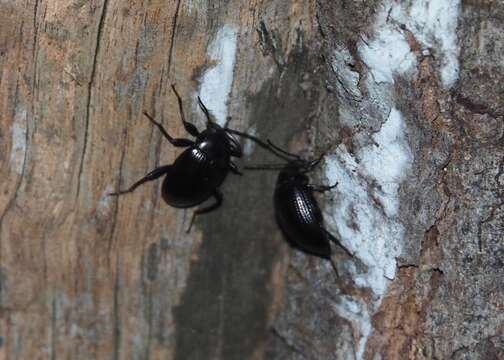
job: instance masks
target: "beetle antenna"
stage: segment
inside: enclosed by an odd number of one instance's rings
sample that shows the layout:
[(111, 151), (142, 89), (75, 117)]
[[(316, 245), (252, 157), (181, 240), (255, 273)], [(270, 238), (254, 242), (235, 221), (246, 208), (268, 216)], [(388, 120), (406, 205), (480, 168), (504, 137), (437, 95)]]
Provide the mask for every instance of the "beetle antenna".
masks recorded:
[(276, 145), (270, 140), (268, 138), (267, 142), (269, 146), (281, 153), (287, 156), (292, 157), (298, 160), (302, 160), (303, 159), (299, 156), (295, 154), (290, 153), (282, 149)]
[(183, 108), (182, 100), (177, 90), (176, 89), (175, 84), (171, 84), (172, 91), (173, 91), (177, 99), (179, 110), (183, 123), (185, 123), (185, 116)]
[(354, 256), (354, 255), (346, 246), (342, 244), (340, 240), (335, 237), (328, 231), (324, 228), (320, 229), (326, 234), (328, 240), (329, 240), (336, 245), (341, 249), (351, 258), (355, 257)]
[(273, 147), (267, 143), (252, 135), (232, 129), (225, 128), (225, 131), (229, 133), (234, 134), (247, 139), (251, 140), (255, 142), (260, 146), (268, 150), (275, 155), (280, 158), (286, 161), (292, 161), (292, 159), (281, 153), (280, 153)]
[(249, 170), (280, 170), (284, 168), (286, 166), (283, 164), (259, 164), (257, 165), (249, 165), (244, 167), (244, 169)]
[(332, 257), (330, 255), (329, 260), (331, 265), (335, 273), (337, 278), (341, 277), (339, 275), (339, 274), (336, 264)]
[(213, 122), (210, 115), (209, 111), (205, 105), (204, 104), (200, 97), (198, 95), (198, 103), (201, 109), (204, 113), (207, 119), (207, 124), (212, 123), (214, 123)]

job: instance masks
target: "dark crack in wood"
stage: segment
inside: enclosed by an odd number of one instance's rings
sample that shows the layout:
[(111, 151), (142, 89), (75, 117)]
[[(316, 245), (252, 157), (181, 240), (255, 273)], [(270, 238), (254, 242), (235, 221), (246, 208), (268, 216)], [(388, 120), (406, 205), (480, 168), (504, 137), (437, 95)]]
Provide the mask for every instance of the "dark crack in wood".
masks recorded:
[(174, 45), (175, 43), (175, 38), (177, 23), (180, 7), (181, 0), (177, 0), (177, 3), (172, 23), (171, 36), (170, 41), (170, 45), (168, 59), (168, 65), (167, 72), (169, 78), (169, 76), (172, 62)]
[(100, 54), (103, 31), (109, 0), (104, 0), (102, 10), (99, 21), (95, 46), (90, 77), (87, 88), (87, 98), (85, 122), (84, 136), (82, 153), (80, 158), (79, 169), (77, 177), (77, 187), (76, 198), (78, 198), (80, 193), (82, 173), (83, 173), (84, 164), (87, 147), (89, 132), (89, 127), (91, 112), (91, 104), (93, 93), (93, 87), (95, 84), (98, 59), (99, 54)]

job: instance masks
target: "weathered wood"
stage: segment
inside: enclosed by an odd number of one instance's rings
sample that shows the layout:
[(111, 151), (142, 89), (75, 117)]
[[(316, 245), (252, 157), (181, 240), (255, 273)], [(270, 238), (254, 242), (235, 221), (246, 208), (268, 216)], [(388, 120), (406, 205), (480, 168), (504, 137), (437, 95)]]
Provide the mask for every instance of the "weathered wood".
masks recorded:
[[(275, 0), (269, 1), (77, 1), (1, 2), (0, 8), (0, 358), (9, 359), (149, 359), (333, 359), (446, 359), (495, 359), (503, 357), (503, 231), (502, 210), (504, 154), (503, 31), (504, 6), (497, 1), (324, 1)], [(145, 185), (128, 195), (113, 199), (106, 194), (132, 183), (156, 166), (172, 162), (180, 151), (171, 147), (141, 114), (146, 110), (162, 122), (173, 136), (184, 136), (171, 83), (181, 92), (187, 117), (201, 128), (205, 123), (195, 101), (199, 94), (221, 124), (230, 116), (230, 127), (252, 132), (308, 157), (327, 151), (326, 160), (313, 176), (314, 183), (339, 182), (337, 190), (321, 198), (328, 228), (355, 252), (355, 264), (336, 255), (342, 277), (337, 280), (329, 263), (288, 249), (275, 224), (271, 198), (276, 174), (255, 171), (240, 177), (230, 174), (223, 187), (224, 205), (217, 211), (198, 218), (191, 234), (184, 233), (192, 212), (169, 207), (159, 198), (160, 182)], [(275, 161), (265, 152), (245, 142), (246, 155), (240, 165)]]

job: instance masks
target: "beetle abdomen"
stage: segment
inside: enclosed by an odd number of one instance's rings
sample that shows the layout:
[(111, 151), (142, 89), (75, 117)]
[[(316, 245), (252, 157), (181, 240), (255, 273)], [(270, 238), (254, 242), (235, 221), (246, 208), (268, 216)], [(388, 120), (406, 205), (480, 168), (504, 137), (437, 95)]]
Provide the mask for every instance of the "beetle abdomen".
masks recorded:
[(294, 185), (292, 186), (282, 186), (277, 188), (275, 192), (275, 210), (278, 223), (285, 235), (288, 241), (294, 246), (306, 252), (325, 258), (329, 258), (331, 254), (331, 250), (328, 238), (326, 233), (323, 229), (322, 214), (315, 198), (310, 190), (304, 187)]
[(172, 167), (172, 169), (166, 176), (163, 182), (162, 191), (162, 195), (164, 199), (169, 205), (180, 208), (192, 207), (199, 204), (209, 198), (214, 192), (217, 187), (221, 185), (227, 175), (228, 169), (217, 163), (209, 158), (206, 153), (196, 147), (192, 147), (183, 152), (176, 160)]

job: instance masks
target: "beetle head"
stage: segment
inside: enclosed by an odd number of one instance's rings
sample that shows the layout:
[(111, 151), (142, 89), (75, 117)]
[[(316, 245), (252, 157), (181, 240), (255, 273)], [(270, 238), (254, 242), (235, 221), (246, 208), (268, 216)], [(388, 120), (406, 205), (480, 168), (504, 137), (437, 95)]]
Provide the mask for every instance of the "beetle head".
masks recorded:
[(281, 171), (278, 179), (280, 183), (289, 182), (294, 182), (301, 185), (306, 185), (309, 183), (309, 179), (307, 173), (311, 172), (320, 162), (323, 158), (325, 154), (323, 154), (316, 159), (308, 161), (301, 158), (289, 161)]
[(306, 173), (310, 171), (308, 168), (310, 163), (303, 160), (294, 160), (287, 163), (284, 168), (280, 171), (278, 179), (278, 183), (286, 183), (284, 182), (292, 183), (296, 183), (302, 185), (308, 184), (309, 180)]

